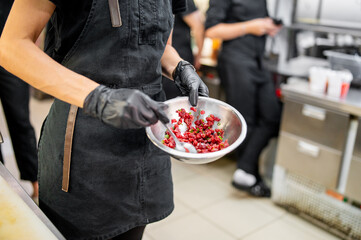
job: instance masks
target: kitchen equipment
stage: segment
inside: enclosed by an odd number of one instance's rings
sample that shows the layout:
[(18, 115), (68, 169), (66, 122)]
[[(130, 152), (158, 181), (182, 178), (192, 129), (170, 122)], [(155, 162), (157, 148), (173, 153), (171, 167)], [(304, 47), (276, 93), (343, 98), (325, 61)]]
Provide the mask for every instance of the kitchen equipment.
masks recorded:
[(314, 92), (320, 93), (324, 93), (326, 91), (327, 81), (327, 77), (329, 69), (320, 67), (311, 67), (309, 70), (309, 82), (310, 90)]
[(272, 18), (273, 23), (278, 26), (282, 26), (283, 24), (283, 20), (278, 18)]
[(164, 123), (163, 124), (166, 128), (173, 138), (175, 142), (176, 146), (175, 147), (176, 150), (183, 152), (197, 153), (197, 151), (193, 145), (189, 143), (185, 142), (180, 142), (176, 136), (173, 132), (171, 128), (168, 124)]
[[(213, 114), (221, 119), (217, 125), (217, 128), (224, 130), (224, 140), (228, 139), (229, 146), (226, 148), (216, 152), (206, 153), (193, 153), (181, 152), (163, 145), (162, 141), (164, 138), (165, 129), (164, 125), (160, 122), (146, 128), (146, 132), (149, 138), (156, 146), (170, 155), (174, 158), (183, 162), (193, 164), (202, 164), (211, 162), (216, 160), (231, 152), (239, 146), (244, 140), (246, 136), (247, 128), (246, 122), (242, 115), (233, 107), (221, 101), (212, 98), (200, 97), (199, 98), (197, 107), (205, 111), (205, 115)], [(169, 118), (172, 119), (179, 119), (176, 110), (183, 108), (189, 113), (191, 105), (188, 100), (188, 97), (178, 97), (165, 102), (169, 107), (166, 111)]]
[(327, 56), (329, 62), (332, 69), (335, 70), (342, 70), (346, 69), (350, 71), (351, 72), (353, 76), (353, 80), (351, 84), (351, 85), (356, 86), (361, 86), (361, 57), (359, 52), (357, 51), (351, 52), (353, 51), (344, 50), (340, 49), (336, 50), (330, 50), (324, 51), (324, 55)]

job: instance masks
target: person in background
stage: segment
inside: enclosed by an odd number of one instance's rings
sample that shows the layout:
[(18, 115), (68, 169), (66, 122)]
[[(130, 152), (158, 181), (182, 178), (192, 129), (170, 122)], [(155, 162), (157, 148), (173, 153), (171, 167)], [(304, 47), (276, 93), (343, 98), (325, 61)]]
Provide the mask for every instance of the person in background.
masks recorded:
[(275, 92), (274, 86), (269, 73), (263, 68), (262, 59), (264, 53), (266, 36), (275, 36), (280, 29), (268, 16), (266, 0), (210, 0), (206, 18), (206, 36), (223, 40), (222, 47), (218, 59), (218, 73), (225, 90), (227, 102), (238, 110), (244, 116), (248, 126), (248, 133), (245, 141), (237, 150), (237, 169), (233, 176), (232, 185), (237, 188), (246, 191), (255, 196), (262, 197), (269, 197), (271, 193), (259, 174), (259, 157), (262, 151), (273, 136), (277, 135), (280, 118), (280, 107)]
[[(29, 100), (30, 96), (29, 89), (29, 85), (20, 79), (6, 71), (4, 68), (0, 67), (0, 98), (3, 108), (12, 143), (16, 161), (19, 169), (21, 179), (32, 182), (33, 192), (32, 196), (35, 200), (38, 196), (38, 182), (37, 178), (38, 168), (36, 138), (35, 132), (30, 122), (29, 107)], [(0, 5), (0, 36), (14, 0), (1, 0)], [(4, 162), (0, 147), (0, 160), (3, 164)]]
[[(204, 36), (204, 24), (203, 17), (202, 13), (198, 10), (193, 0), (186, 0), (187, 6), (187, 10), (181, 13), (175, 14), (175, 20), (174, 24), (172, 41), (172, 45), (177, 51), (182, 59), (189, 62), (193, 64), (196, 69), (199, 70), (201, 64), (200, 63), (201, 53), (203, 48)], [(175, 98), (176, 97), (182, 95), (180, 91), (174, 84), (164, 77), (162, 82), (164, 90), (166, 94), (167, 99)], [(191, 32), (193, 33), (194, 39), (196, 45), (198, 50), (196, 55), (193, 54), (192, 45)]]
[[(191, 105), (196, 106), (199, 95), (208, 97), (208, 88), (199, 77), (190, 63), (181, 59), (171, 44), (171, 33), (173, 25), (173, 15), (185, 9), (185, 0), (121, 0), (79, 0), (75, 1), (53, 0), (16, 0), (13, 6), (0, 39), (0, 62), (2, 66), (34, 87), (56, 98), (43, 125), (39, 143), (39, 207), (67, 239), (98, 239), (141, 240), (146, 225), (166, 218), (174, 210), (170, 156), (156, 147), (146, 136), (145, 128), (161, 120), (163, 123), (170, 122), (165, 112), (167, 105), (163, 103), (165, 97), (161, 82), (163, 74), (174, 81), (184, 95), (188, 95)], [(49, 20), (44, 54), (34, 43)]]

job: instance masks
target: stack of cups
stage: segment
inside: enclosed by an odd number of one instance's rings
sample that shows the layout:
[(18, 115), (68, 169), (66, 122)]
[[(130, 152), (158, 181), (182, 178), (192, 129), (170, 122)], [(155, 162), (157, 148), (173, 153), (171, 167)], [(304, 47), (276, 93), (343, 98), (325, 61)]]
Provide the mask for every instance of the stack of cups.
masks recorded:
[(309, 82), (310, 90), (314, 92), (321, 93), (327, 93), (328, 96), (338, 98), (342, 98), (346, 97), (350, 86), (350, 84), (353, 78), (351, 71), (345, 70), (337, 71), (326, 68), (318, 67), (311, 67), (309, 71)]
[(311, 67), (309, 71), (309, 82), (310, 90), (314, 92), (320, 93), (324, 93), (326, 92), (327, 82), (327, 78), (329, 69), (324, 68), (320, 67)]
[(334, 71), (330, 70), (328, 76), (328, 82), (327, 95), (331, 97), (339, 98), (343, 98), (346, 97), (350, 86), (350, 84), (353, 78), (352, 73), (346, 70), (342, 71)]

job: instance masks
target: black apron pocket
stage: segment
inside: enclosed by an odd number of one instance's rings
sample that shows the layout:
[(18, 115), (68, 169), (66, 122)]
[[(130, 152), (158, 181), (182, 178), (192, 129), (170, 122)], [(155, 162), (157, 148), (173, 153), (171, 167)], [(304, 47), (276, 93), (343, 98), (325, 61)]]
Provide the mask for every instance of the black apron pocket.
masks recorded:
[(158, 23), (157, 10), (158, 12), (157, 7), (156, 0), (139, 0), (139, 16), (140, 20), (139, 31), (139, 44), (142, 45), (147, 44), (151, 45), (155, 45), (156, 43), (156, 31)]

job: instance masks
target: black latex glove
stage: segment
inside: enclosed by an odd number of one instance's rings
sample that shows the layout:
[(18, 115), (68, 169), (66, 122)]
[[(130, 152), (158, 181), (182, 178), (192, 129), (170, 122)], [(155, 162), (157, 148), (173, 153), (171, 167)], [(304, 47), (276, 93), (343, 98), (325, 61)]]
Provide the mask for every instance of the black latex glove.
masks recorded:
[(159, 120), (166, 123), (170, 121), (169, 120), (164, 111), (168, 106), (163, 103), (154, 101), (150, 97), (138, 90), (121, 88), (122, 89), (111, 89), (104, 86), (100, 85), (87, 96), (84, 102), (83, 111), (87, 114), (98, 118), (103, 122), (115, 127), (123, 129), (138, 128), (149, 126), (155, 123)]
[(187, 95), (189, 96), (189, 100), (192, 106), (196, 106), (198, 102), (198, 95), (207, 97), (209, 96), (209, 92), (208, 88), (205, 84), (200, 78), (196, 72), (194, 67), (189, 62), (185, 61), (180, 61), (177, 66), (173, 74), (173, 78), (177, 87), (178, 87), (183, 95)]

